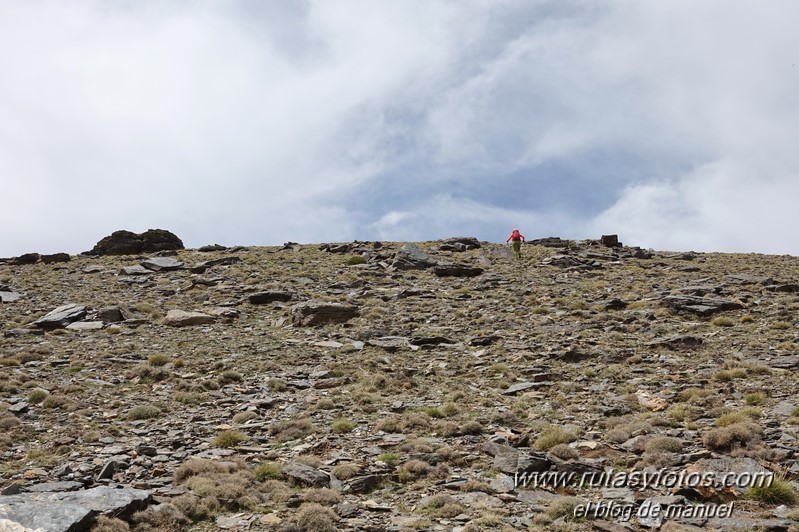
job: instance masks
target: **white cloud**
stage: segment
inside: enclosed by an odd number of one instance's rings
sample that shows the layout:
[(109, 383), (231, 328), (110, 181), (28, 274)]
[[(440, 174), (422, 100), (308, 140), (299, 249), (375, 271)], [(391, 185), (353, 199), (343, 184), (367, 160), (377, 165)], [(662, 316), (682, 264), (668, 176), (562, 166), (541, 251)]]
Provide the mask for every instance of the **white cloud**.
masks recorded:
[(799, 215), (788, 204), (799, 173), (799, 66), (799, 43), (793, 27), (799, 5), (785, 0), (756, 5), (748, 2), (528, 1), (403, 2), (340, 0), (276, 3), (241, 0), (230, 2), (52, 2), (35, 0), (0, 4), (0, 181), (4, 201), (0, 210), (0, 257), (31, 251), (83, 251), (115, 229), (169, 228), (192, 247), (212, 242), (262, 244), (367, 238), (426, 239), (466, 233), (500, 240), (509, 226), (527, 226), (544, 236), (595, 237), (602, 232), (617, 232), (624, 241), (644, 246), (717, 250), (752, 250), (799, 253), (799, 244), (771, 235), (774, 227), (797, 225)]

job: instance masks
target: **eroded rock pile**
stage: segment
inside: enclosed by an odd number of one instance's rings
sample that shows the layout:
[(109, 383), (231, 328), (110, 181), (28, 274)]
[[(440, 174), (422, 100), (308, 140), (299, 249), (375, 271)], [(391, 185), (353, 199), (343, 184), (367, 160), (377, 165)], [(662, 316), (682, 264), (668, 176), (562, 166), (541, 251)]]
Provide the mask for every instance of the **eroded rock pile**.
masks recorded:
[(125, 230), (115, 231), (110, 235), (102, 239), (86, 254), (95, 256), (118, 255), (133, 255), (143, 253), (152, 253), (162, 251), (185, 249), (183, 243), (176, 235), (166, 230), (160, 229), (150, 229), (140, 234)]

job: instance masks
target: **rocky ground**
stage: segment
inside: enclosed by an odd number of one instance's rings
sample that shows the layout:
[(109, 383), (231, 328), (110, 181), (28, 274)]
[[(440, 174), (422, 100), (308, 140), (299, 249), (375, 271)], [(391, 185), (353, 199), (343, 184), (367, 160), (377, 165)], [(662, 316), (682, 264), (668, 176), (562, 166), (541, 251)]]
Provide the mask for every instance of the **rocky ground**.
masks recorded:
[[(414, 244), (364, 243), (238, 248), (213, 247), (139, 256), (52, 256), (0, 261), (0, 502), (0, 530), (290, 530), (799, 530), (799, 511), (795, 510), (799, 421), (799, 328), (799, 258), (788, 256), (658, 252), (549, 238), (524, 247), (522, 260), (512, 259), (507, 246), (457, 239)], [(749, 475), (773, 473), (773, 482), (763, 487), (653, 483), (643, 488), (633, 474), (707, 473)], [(534, 473), (577, 474), (583, 481), (531, 482)], [(612, 483), (589, 476), (603, 472), (616, 476)], [(651, 508), (682, 512), (665, 519)]]

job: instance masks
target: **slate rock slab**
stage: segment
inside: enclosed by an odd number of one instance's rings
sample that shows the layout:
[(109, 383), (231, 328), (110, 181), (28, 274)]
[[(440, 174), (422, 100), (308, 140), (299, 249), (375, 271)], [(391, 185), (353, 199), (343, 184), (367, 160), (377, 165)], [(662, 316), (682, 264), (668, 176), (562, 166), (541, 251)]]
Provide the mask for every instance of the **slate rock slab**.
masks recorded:
[(768, 291), (781, 292), (794, 293), (799, 292), (799, 284), (779, 284), (777, 285), (770, 285), (765, 287)]
[(552, 384), (551, 382), (547, 382), (525, 382), (519, 383), (512, 385), (505, 390), (501, 392), (504, 395), (512, 396), (520, 393), (527, 390), (551, 386)]
[(794, 369), (799, 368), (799, 355), (785, 355), (781, 356), (776, 356), (765, 359), (753, 359), (749, 361), (753, 363), (765, 365), (772, 368), (779, 369)]
[(83, 319), (87, 313), (86, 307), (78, 304), (67, 304), (55, 309), (41, 318), (32, 323), (43, 330), (51, 330), (65, 327), (71, 323)]
[(358, 308), (352, 305), (333, 303), (318, 303), (310, 302), (295, 306), (292, 310), (293, 324), (295, 327), (304, 326), (312, 326), (328, 324), (343, 323), (353, 318), (360, 316)]
[(177, 309), (171, 309), (166, 316), (166, 323), (171, 326), (180, 327), (202, 325), (214, 323), (216, 319), (212, 316), (198, 312), (190, 312)]
[(121, 273), (125, 275), (148, 275), (152, 273), (152, 270), (150, 270), (141, 265), (132, 265), (134, 266), (129, 266), (121, 268)]
[(102, 321), (81, 321), (77, 322), (74, 322), (65, 327), (70, 330), (84, 331), (99, 330), (103, 328), (104, 324)]
[(282, 470), (284, 475), (296, 483), (308, 486), (321, 487), (330, 487), (331, 480), (328, 474), (318, 469), (304, 464), (292, 462), (284, 465)]
[(155, 257), (153, 258), (148, 258), (140, 263), (141, 266), (149, 270), (158, 272), (163, 271), (171, 271), (178, 270), (184, 267), (184, 263), (175, 259), (167, 257)]
[(98, 514), (125, 516), (146, 508), (152, 498), (149, 491), (133, 489), (115, 489), (103, 486), (87, 490), (66, 492), (20, 493), (16, 495), (0, 496), (0, 518), (30, 529), (39, 529), (49, 532), (80, 532), (89, 529)]
[(773, 278), (766, 276), (759, 276), (744, 274), (731, 274), (726, 277), (727, 281), (738, 284), (749, 284), (772, 285), (776, 283)]
[(678, 311), (682, 310), (696, 313), (702, 315), (708, 315), (723, 311), (732, 310), (736, 310), (744, 308), (742, 304), (733, 301), (729, 301), (715, 298), (687, 295), (669, 295), (662, 299), (662, 305)]
[(663, 346), (675, 348), (691, 348), (700, 346), (703, 342), (702, 338), (689, 335), (674, 335), (667, 337), (657, 338), (647, 343), (648, 346)]
[(9, 303), (18, 300), (24, 295), (19, 293), (8, 291), (0, 291), (0, 302), (5, 303)]
[(44, 330), (40, 329), (29, 329), (15, 328), (4, 332), (4, 336), (9, 338), (27, 336), (31, 335), (38, 336), (44, 334)]

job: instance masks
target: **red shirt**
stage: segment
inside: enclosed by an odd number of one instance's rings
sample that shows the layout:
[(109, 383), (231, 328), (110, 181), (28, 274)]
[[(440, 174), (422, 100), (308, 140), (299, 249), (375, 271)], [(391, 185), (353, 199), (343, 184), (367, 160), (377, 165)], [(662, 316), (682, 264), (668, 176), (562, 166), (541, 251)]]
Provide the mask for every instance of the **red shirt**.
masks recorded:
[(516, 241), (525, 240), (525, 237), (518, 230), (514, 230), (511, 234), (506, 241), (506, 242), (511, 240)]

